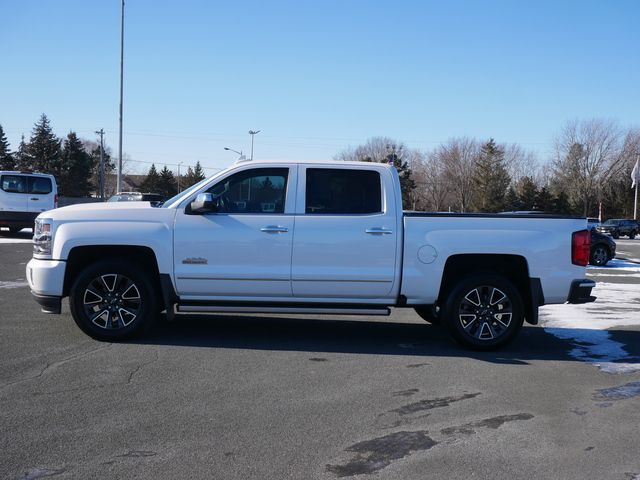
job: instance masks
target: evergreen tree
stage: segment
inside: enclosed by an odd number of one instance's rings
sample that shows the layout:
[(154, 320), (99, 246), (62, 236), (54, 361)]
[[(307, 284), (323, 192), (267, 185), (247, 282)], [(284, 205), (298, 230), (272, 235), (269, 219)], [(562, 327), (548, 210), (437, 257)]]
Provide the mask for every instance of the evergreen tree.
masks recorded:
[(52, 174), (57, 178), (61, 175), (62, 171), (61, 152), (61, 140), (54, 134), (47, 116), (43, 112), (39, 121), (35, 123), (31, 138), (29, 142), (26, 146), (26, 152), (31, 162), (30, 168), (39, 172)]
[(177, 183), (173, 173), (165, 165), (159, 174), (158, 193), (165, 195), (167, 197), (171, 197), (177, 194)]
[(540, 208), (537, 204), (538, 190), (536, 185), (531, 177), (526, 176), (521, 178), (517, 185), (518, 195), (523, 210), (539, 210)]
[[(403, 160), (402, 155), (403, 146), (396, 150), (396, 145), (389, 145), (387, 154), (382, 163), (387, 163), (394, 166), (398, 172), (402, 194), (403, 208), (411, 208), (412, 204), (411, 197), (412, 192), (416, 188), (416, 184), (412, 176), (412, 171), (408, 164), (408, 162)], [(364, 161), (372, 161), (372, 158), (365, 158)]]
[(537, 196), (536, 200), (536, 204), (539, 210), (549, 213), (553, 210), (553, 203), (554, 199), (552, 195), (546, 186), (540, 189)]
[(199, 161), (197, 161), (193, 172), (194, 174), (195, 183), (205, 179), (206, 177), (202, 167)]
[(156, 193), (163, 193), (160, 190), (160, 176), (157, 171), (155, 164), (152, 164), (145, 179), (141, 184), (141, 188), (143, 192)]
[(480, 154), (476, 164), (474, 179), (475, 187), (476, 209), (483, 212), (495, 212), (504, 210), (505, 206), (505, 197), (510, 180), (509, 174), (505, 165), (504, 154), (504, 149), (496, 144), (492, 137), (487, 143), (482, 146)]
[(517, 192), (513, 186), (509, 186), (505, 198), (505, 210), (509, 211), (513, 211), (524, 210), (523, 205), (518, 196)]
[(58, 183), (59, 191), (62, 195), (77, 197), (89, 196), (94, 187), (91, 181), (94, 164), (92, 156), (87, 153), (82, 143), (74, 132), (70, 132), (64, 142), (63, 148), (61, 156), (62, 160), (62, 169)]
[(571, 208), (568, 195), (564, 191), (560, 191), (554, 199), (552, 209), (553, 213), (561, 214), (566, 215), (574, 214), (575, 210)]
[(185, 189), (191, 186), (204, 179), (205, 177), (204, 173), (199, 161), (198, 161), (193, 169), (189, 165), (187, 172), (181, 180), (181, 188)]
[(32, 160), (29, 155), (27, 145), (23, 134), (17, 151), (15, 155), (15, 166), (17, 170), (28, 170), (32, 168)]
[(5, 134), (1, 125), (0, 126), (0, 170), (15, 170), (15, 161), (13, 156), (10, 151), (10, 147)]
[[(84, 140), (85, 150), (90, 149), (90, 156), (92, 168), (91, 177), (91, 183), (94, 187), (95, 191), (99, 196), (100, 192), (100, 167), (101, 149), (100, 144)], [(113, 182), (113, 186), (110, 185), (109, 176), (116, 168), (115, 162), (112, 160), (109, 149), (105, 148), (103, 153), (104, 167), (105, 196), (108, 197), (115, 192), (115, 179)], [(109, 186), (112, 186), (112, 191), (109, 191)]]

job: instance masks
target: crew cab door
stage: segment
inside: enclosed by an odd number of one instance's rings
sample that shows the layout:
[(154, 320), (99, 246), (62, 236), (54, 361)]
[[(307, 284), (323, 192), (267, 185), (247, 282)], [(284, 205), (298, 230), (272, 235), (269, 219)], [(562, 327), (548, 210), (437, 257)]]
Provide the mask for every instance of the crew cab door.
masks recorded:
[(383, 195), (383, 181), (380, 170), (344, 166), (306, 166), (300, 165), (296, 225), (292, 261), (292, 284), (294, 297), (350, 299), (386, 298), (392, 295), (396, 270), (397, 244), (399, 237), (395, 198), (393, 194)]
[(204, 214), (193, 214), (188, 207), (177, 212), (174, 233), (174, 269), (178, 293), (182, 299), (200, 299), (204, 300), (223, 297), (237, 298), (242, 297), (291, 297), (291, 255), (294, 224), (295, 185), (296, 168), (288, 166), (268, 166), (235, 170), (205, 191), (213, 195), (216, 211)]

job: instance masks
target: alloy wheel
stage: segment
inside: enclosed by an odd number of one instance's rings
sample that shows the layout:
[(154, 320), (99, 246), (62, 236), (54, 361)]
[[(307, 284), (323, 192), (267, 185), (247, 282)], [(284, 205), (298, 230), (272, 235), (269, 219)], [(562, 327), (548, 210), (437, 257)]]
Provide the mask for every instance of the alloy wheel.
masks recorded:
[(140, 291), (134, 282), (129, 278), (123, 275), (114, 273), (101, 275), (91, 280), (85, 290), (83, 296), (83, 308), (87, 319), (92, 323), (105, 330), (117, 330), (128, 326), (137, 318), (142, 307), (142, 301)]
[(475, 287), (466, 293), (459, 305), (458, 314), (458, 320), (464, 331), (473, 338), (483, 341), (497, 339), (506, 333), (511, 323), (513, 316), (513, 306), (511, 300), (502, 290), (489, 285)]

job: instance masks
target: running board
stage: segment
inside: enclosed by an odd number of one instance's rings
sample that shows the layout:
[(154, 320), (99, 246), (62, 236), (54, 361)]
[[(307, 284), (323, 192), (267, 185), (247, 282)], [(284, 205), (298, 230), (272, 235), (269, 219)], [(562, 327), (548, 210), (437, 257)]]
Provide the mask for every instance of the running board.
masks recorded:
[(177, 312), (182, 313), (259, 313), (300, 314), (359, 315), (375, 315), (386, 316), (390, 315), (390, 309), (385, 307), (381, 308), (364, 308), (334, 307), (330, 308), (314, 307), (305, 307), (297, 306), (293, 307), (277, 306), (232, 306), (200, 305), (178, 304), (176, 308)]

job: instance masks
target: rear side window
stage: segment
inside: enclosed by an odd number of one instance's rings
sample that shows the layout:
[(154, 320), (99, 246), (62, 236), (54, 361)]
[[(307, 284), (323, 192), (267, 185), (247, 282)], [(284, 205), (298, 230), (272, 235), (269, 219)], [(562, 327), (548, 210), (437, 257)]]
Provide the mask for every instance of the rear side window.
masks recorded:
[(1, 182), (0, 188), (1, 187), (3, 191), (11, 193), (27, 193), (28, 186), (27, 177), (20, 175), (2, 175), (0, 182)]
[(381, 185), (379, 172), (368, 170), (309, 168), (306, 171), (306, 198), (305, 213), (310, 214), (365, 214), (378, 213), (382, 212), (381, 199)]
[(34, 194), (48, 194), (52, 192), (52, 183), (50, 178), (42, 177), (28, 177), (29, 193)]

